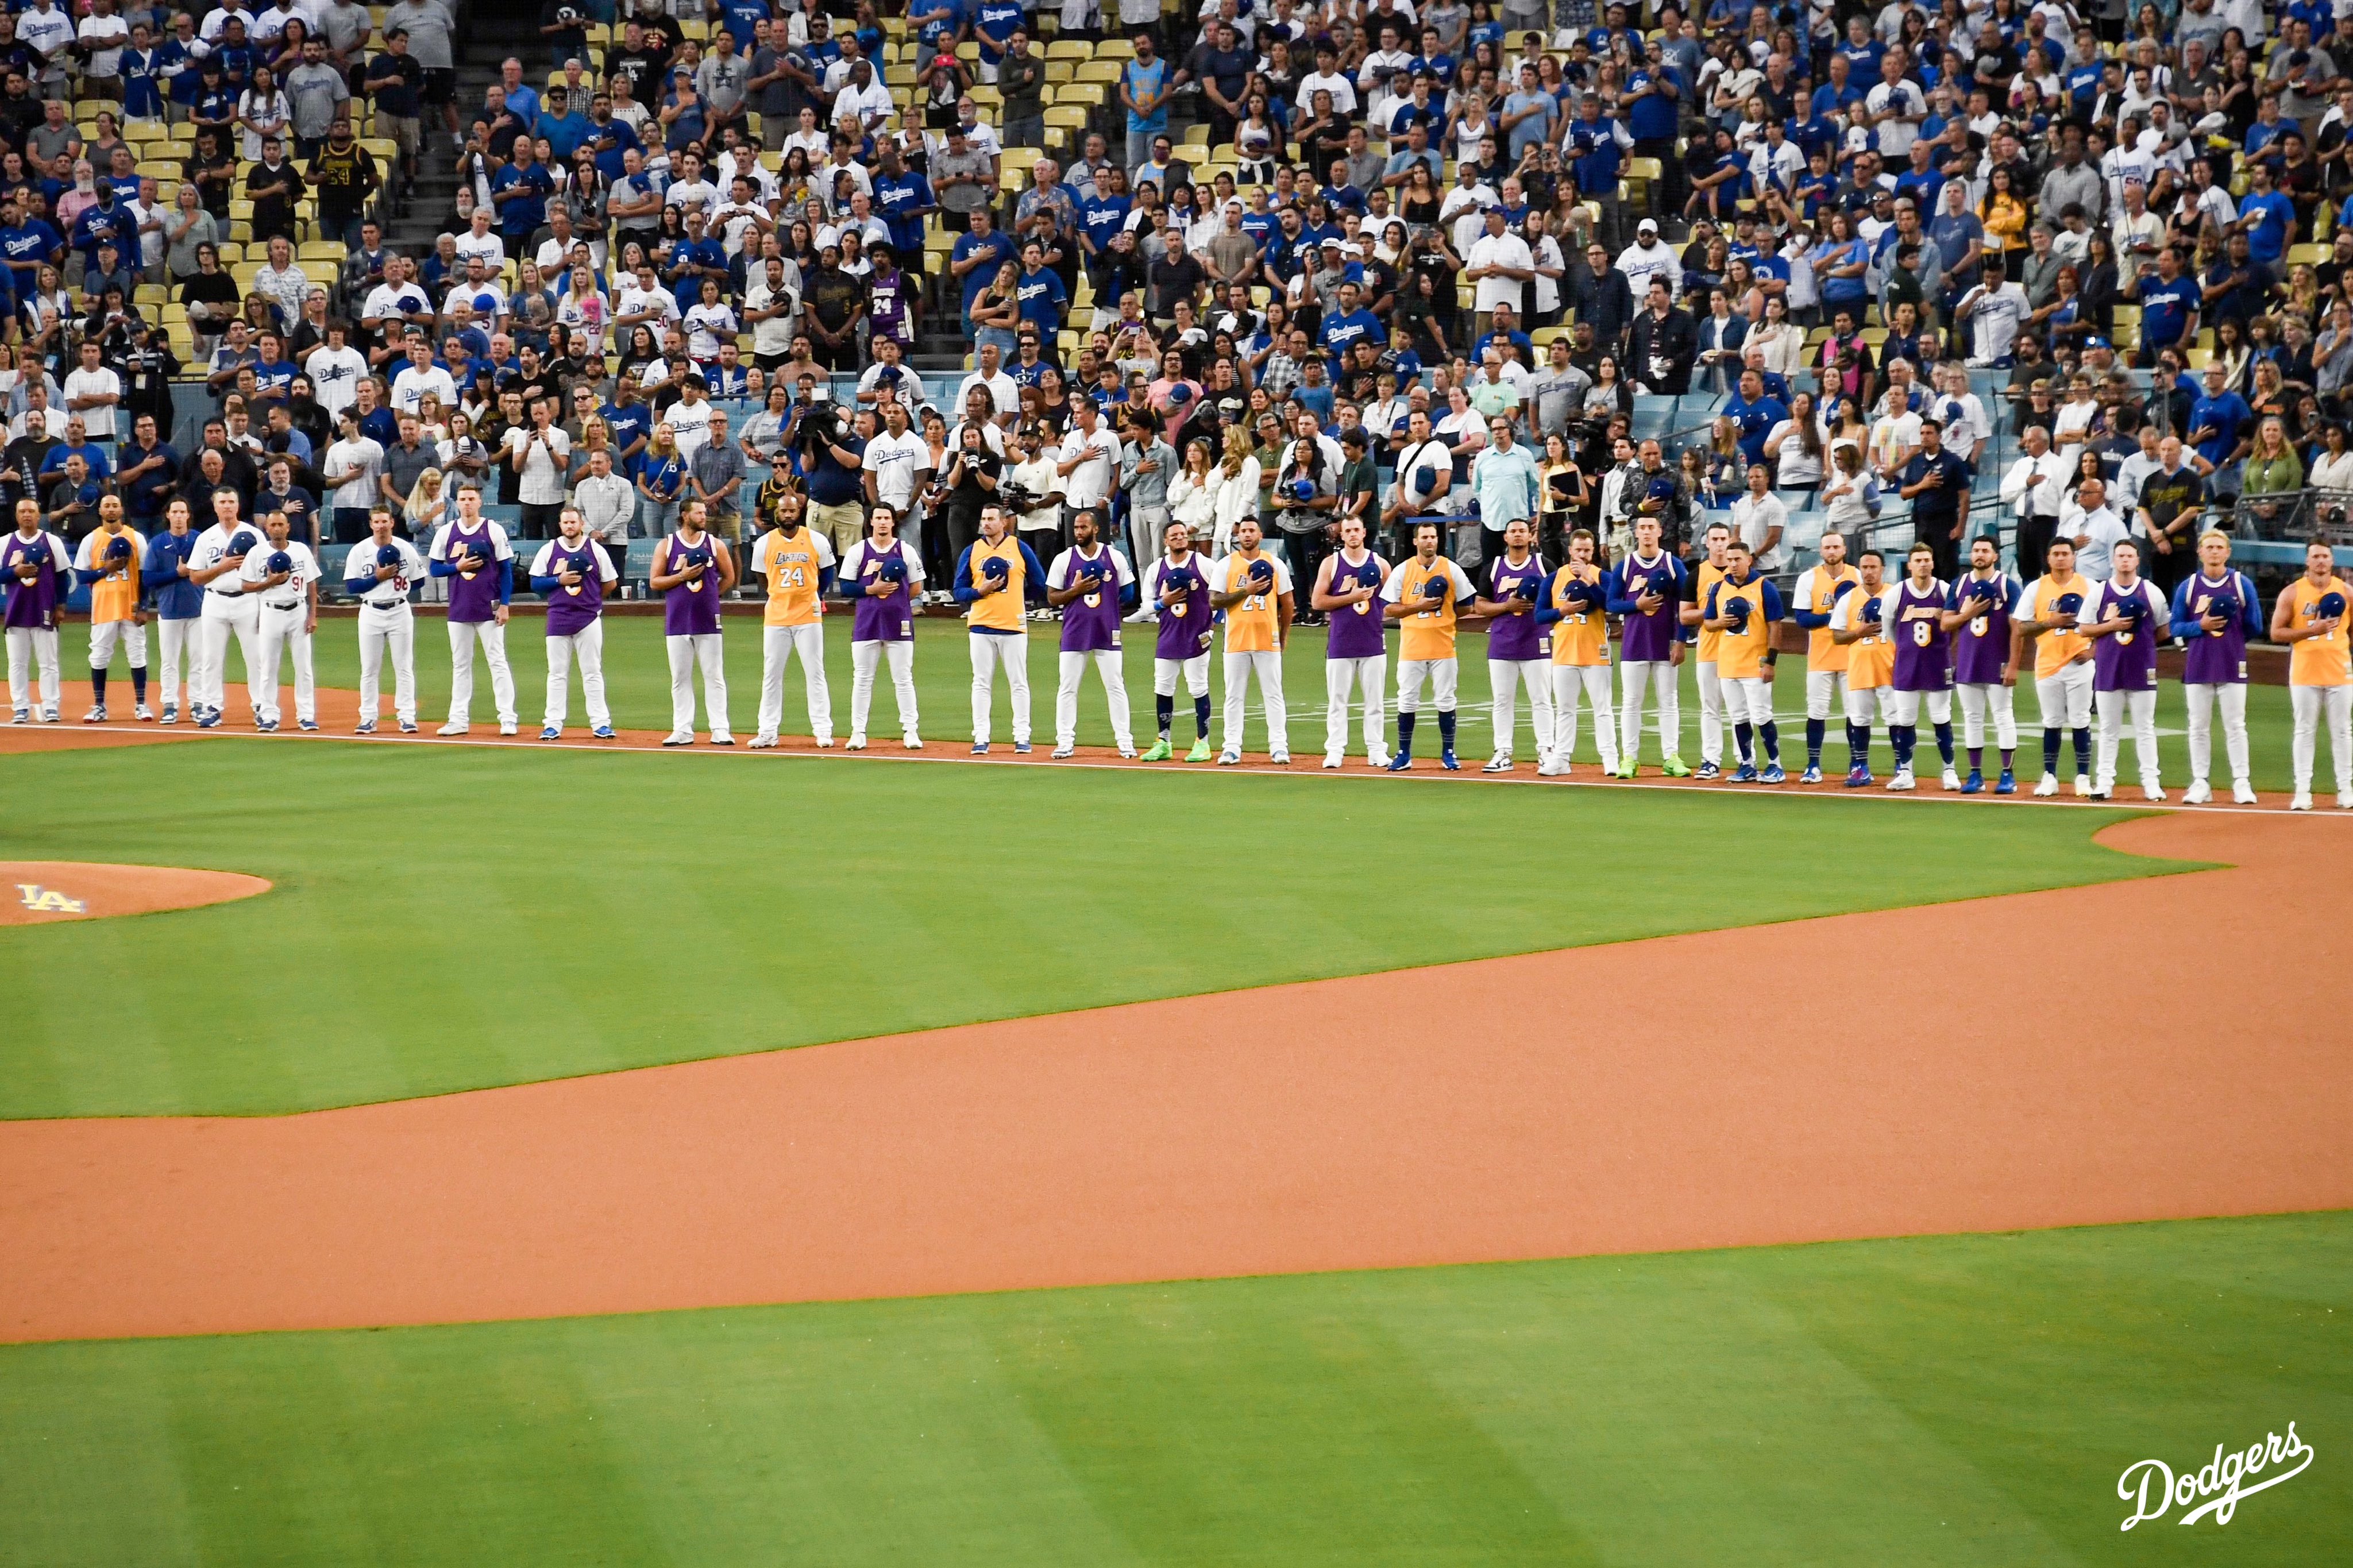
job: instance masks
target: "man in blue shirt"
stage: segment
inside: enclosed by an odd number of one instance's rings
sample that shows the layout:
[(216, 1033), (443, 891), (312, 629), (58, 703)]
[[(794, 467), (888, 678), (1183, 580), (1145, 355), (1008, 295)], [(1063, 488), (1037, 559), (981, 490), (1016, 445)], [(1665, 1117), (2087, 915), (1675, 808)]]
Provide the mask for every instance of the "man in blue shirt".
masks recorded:
[(981, 81), (994, 86), (997, 77), (997, 68), (1015, 31), (1022, 29), (1025, 13), (1019, 0), (980, 0), (973, 14), (974, 32), (979, 45)]
[(2158, 250), (2155, 272), (2143, 271), (2137, 279), (2131, 294), (2142, 309), (2140, 344), (2136, 363), (2144, 368), (2155, 367), (2159, 351), (2171, 346), (2186, 352), (2194, 346), (2203, 297), (2197, 282), (2181, 273), (2179, 252), (2168, 247)]
[(537, 163), (530, 138), (517, 138), (513, 162), (499, 169), (491, 177), (492, 199), (500, 213), (499, 226), (509, 258), (520, 258), (532, 234), (544, 220), (546, 200), (555, 187), (546, 168)]
[(1168, 133), (1169, 62), (1157, 58), (1152, 32), (1139, 29), (1132, 38), (1135, 56), (1123, 64), (1119, 88), (1120, 101), (1126, 110), (1126, 168), (1133, 170), (1151, 160), (1154, 138)]
[(1337, 308), (1324, 316), (1318, 328), (1319, 341), (1330, 361), (1331, 378), (1336, 384), (1343, 374), (1345, 359), (1356, 342), (1366, 340), (1379, 345), (1386, 342), (1387, 330), (1379, 318), (1362, 309), (1360, 286), (1353, 280), (1341, 282), (1336, 293)]
[(965, 332), (972, 333), (971, 308), (982, 291), (993, 282), (1002, 263), (1019, 259), (1011, 239), (995, 230), (990, 209), (985, 206), (971, 213), (969, 231), (958, 237), (951, 251), (950, 273), (962, 282), (961, 308)]
[(1900, 496), (1912, 503), (1915, 542), (1927, 542), (1935, 552), (1936, 575), (1948, 581), (1958, 574), (1959, 539), (1966, 527), (1972, 483), (1968, 465), (1942, 446), (1942, 424), (1929, 416), (1921, 421), (1921, 448), (1900, 474)]
[[(1863, 100), (1866, 95), (1855, 83), (1856, 64), (1842, 51), (1832, 55), (1823, 84), (1816, 88), (1810, 100), (1809, 108), (1813, 118), (1826, 121), (1828, 116)], [(1876, 58), (1874, 54), (1865, 68), (1869, 73), (1864, 79), (1875, 79), (1877, 75)]]
[(1566, 139), (1579, 197), (1599, 206), (1599, 237), (1614, 254), (1625, 246), (1622, 210), (1617, 197), (1625, 159), (1635, 144), (1631, 132), (1620, 120), (1602, 116), (1599, 94), (1587, 93), (1578, 105), (1578, 118), (1570, 123)]
[(2296, 215), (2292, 200), (2275, 188), (2272, 169), (2267, 163), (2257, 161), (2249, 165), (2250, 193), (2239, 201), (2239, 218), (2245, 231), (2253, 261), (2274, 281), (2280, 279), (2282, 256), (2295, 227)]
[(19, 198), (12, 197), (0, 204), (0, 263), (6, 265), (16, 298), (29, 298), (36, 290), (38, 270), (42, 265), (60, 265), (64, 247), (62, 237), (42, 216), (25, 217)]
[(569, 169), (576, 149), (591, 141), (594, 132), (589, 119), (570, 103), (569, 89), (558, 84), (548, 89), (543, 110), (537, 121), (534, 133), (549, 142), (552, 158), (559, 166)]
[(1789, 416), (1787, 405), (1767, 394), (1760, 370), (1751, 367), (1742, 373), (1736, 392), (1722, 406), (1720, 413), (1737, 426), (1744, 465), (1764, 462), (1764, 445), (1772, 429)]
[(905, 167), (896, 139), (884, 141), (880, 147), (880, 166), (872, 179), (872, 206), (890, 229), (892, 247), (904, 264), (920, 262), (923, 253), (924, 217), (938, 209), (924, 174)]
[(2256, 422), (2253, 410), (2240, 395), (2227, 389), (2222, 366), (2209, 365), (2203, 374), (2204, 394), (2193, 404), (2189, 418), (2190, 444), (2195, 447), (2210, 488), (2217, 493), (2236, 492), (2239, 488), (2237, 466), (2252, 444), (2248, 433)]
[(616, 382), (613, 399), (598, 408), (599, 416), (607, 427), (611, 447), (617, 458), (617, 470), (634, 479), (653, 424), (651, 409), (636, 398), (636, 381), (625, 374)]
[(1037, 325), (1042, 339), (1050, 339), (1060, 331), (1069, 309), (1068, 293), (1059, 276), (1045, 267), (1043, 247), (1032, 239), (1024, 246), (1022, 254), (1023, 268), (1016, 283), (1020, 321)]
[(1653, 210), (1681, 211), (1685, 196), (1683, 163), (1674, 148), (1683, 84), (1678, 74), (1665, 64), (1659, 41), (1651, 38), (1643, 44), (1643, 58), (1630, 70), (1620, 101), (1626, 110), (1636, 156), (1660, 158), (1664, 174), (1663, 207)]
[(1133, 204), (1124, 191), (1125, 181), (1124, 172), (1107, 168), (1094, 184), (1094, 195), (1076, 203), (1077, 228), (1082, 252), (1092, 261), (1108, 250), (1112, 237), (1124, 227)]

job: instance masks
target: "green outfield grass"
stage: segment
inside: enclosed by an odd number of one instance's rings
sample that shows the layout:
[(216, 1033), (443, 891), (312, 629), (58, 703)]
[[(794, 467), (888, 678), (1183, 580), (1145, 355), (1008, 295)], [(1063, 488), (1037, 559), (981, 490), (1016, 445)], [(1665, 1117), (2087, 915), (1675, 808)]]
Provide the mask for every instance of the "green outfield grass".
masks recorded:
[[(2353, 1528), (2345, 1442), (2353, 1423), (2353, 1215), (2328, 1215), (445, 1328), (55, 1345), (0, 1349), (0, 1563), (1477, 1563), (1803, 1564), (2340, 1563)], [(2293, 1423), (2317, 1455), (2306, 1473), (2242, 1502), (2228, 1526), (2165, 1520), (2120, 1533), (2119, 1475), (2144, 1458), (2189, 1469)]]
[[(0, 858), (186, 865), (259, 874), (278, 885), (261, 899), (129, 921), (0, 931), (0, 1117), (274, 1111), (401, 1098), (991, 1018), (2163, 872), (2179, 867), (2099, 848), (2090, 836), (2116, 813), (1919, 809), (1836, 798), (1761, 801), (1729, 794), (1472, 788), (1390, 781), (801, 759), (293, 742), (250, 739), (16, 756)], [(563, 1028), (528, 1027), (529, 1017), (560, 1001)], [(1902, 867), (1902, 878), (1856, 876), (1855, 866)], [(1425, 868), (1443, 861), (1455, 885), (1430, 885)]]
[[(606, 660), (613, 712), (623, 728), (668, 729), (670, 719), (668, 668), (658, 618), (615, 616), (607, 624)], [(968, 636), (959, 622), (921, 622), (915, 669), (925, 738), (967, 744), (971, 737)], [(1311, 763), (1320, 756), (1324, 736), (1324, 632), (1303, 628), (1286, 657), (1284, 683), (1293, 754)], [(2267, 791), (2289, 789), (2289, 711), (2285, 688), (2254, 686), (2249, 703), (2255, 784)], [(756, 611), (748, 605), (728, 620), (727, 664), (733, 723), (740, 738), (754, 731), (762, 662)], [(1484, 633), (1465, 633), (1461, 641), (1461, 754), (1476, 765), (1493, 751)], [(524, 733), (535, 734), (544, 710), (544, 638), (537, 618), (517, 619), (509, 644)], [(1052, 744), (1059, 627), (1040, 622), (1030, 628), (1034, 737), (1042, 749)], [(430, 728), (446, 717), (449, 653), (444, 625), (420, 619), (417, 660), (421, 710)], [(1782, 664), (1776, 697), (1792, 776), (1804, 765), (1804, 660), (1793, 657)], [(346, 619), (324, 622), (317, 648), (319, 678), (323, 685), (355, 689), (358, 668), (354, 624)], [(1153, 717), (1151, 641), (1146, 628), (1131, 627), (1125, 669), (1137, 732), (1149, 743)], [(2183, 699), (2178, 683), (2161, 689), (2159, 723), (2168, 784), (2179, 786), (2188, 777)], [(848, 735), (851, 673), (846, 617), (828, 624), (828, 666), (837, 734)], [(2029, 682), (2014, 700), (2022, 731), (2021, 762), (2030, 782), (2040, 771), (2039, 710)], [(1100, 689), (1091, 673), (1081, 700), (1080, 744), (1108, 746), (1113, 741)], [(1699, 756), (1696, 671), (1688, 663), (1682, 671), (1683, 753), (1695, 764)], [(880, 745), (896, 746), (899, 721), (886, 677), (878, 691), (869, 734)], [(784, 731), (808, 734), (803, 683), (797, 665), (786, 677)], [(1525, 702), (1519, 707), (1515, 750), (1524, 768), (1533, 768), (1535, 752)], [(1847, 758), (1841, 720), (1832, 716), (1824, 763), (1843, 773)], [(1211, 658), (1211, 689), (1218, 706), (1212, 742), (1222, 739), (1222, 658)], [(474, 713), (478, 726), (492, 718), (487, 673), (478, 669)], [(1598, 767), (1589, 713), (1580, 716), (1578, 758)], [(1010, 742), (1009, 702), (1001, 688), (997, 696), (995, 740)], [(1262, 751), (1265, 737), (1254, 692), (1247, 743)], [(1893, 761), (1883, 731), (1874, 748), (1874, 763), (1883, 773)], [(2128, 742), (2119, 776), (2128, 789), (2138, 780)], [(1192, 735), (1189, 702), (1179, 698), (1179, 741)], [(570, 721), (576, 731), (586, 721), (575, 678)], [(1416, 747), (1422, 757), (1435, 757), (1427, 719)], [(1655, 763), (1658, 753), (1654, 718), (1643, 758)], [(68, 632), (69, 673), (77, 658), (78, 629)], [(2227, 768), (2217, 742), (2217, 769), (2227, 786)], [(243, 696), (232, 690), (231, 711), (242, 713)], [(2063, 751), (2063, 771), (2072, 777), (2072, 752)], [(1394, 705), (1396, 673), (1392, 658), (1389, 696)], [(1933, 744), (1924, 732), (1923, 748), (1933, 760)]]

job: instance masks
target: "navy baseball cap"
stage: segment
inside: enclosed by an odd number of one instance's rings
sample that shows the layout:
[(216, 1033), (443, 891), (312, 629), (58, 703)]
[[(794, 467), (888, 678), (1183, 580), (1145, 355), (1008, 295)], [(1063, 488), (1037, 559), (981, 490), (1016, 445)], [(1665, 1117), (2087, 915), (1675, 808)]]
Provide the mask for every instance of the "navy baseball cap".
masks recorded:
[(376, 563), (380, 565), (396, 565), (402, 561), (402, 553), (396, 545), (386, 543), (380, 546), (376, 552)]
[(289, 552), (281, 550), (272, 552), (267, 563), (267, 569), (271, 574), (290, 573), (293, 567), (293, 559)]

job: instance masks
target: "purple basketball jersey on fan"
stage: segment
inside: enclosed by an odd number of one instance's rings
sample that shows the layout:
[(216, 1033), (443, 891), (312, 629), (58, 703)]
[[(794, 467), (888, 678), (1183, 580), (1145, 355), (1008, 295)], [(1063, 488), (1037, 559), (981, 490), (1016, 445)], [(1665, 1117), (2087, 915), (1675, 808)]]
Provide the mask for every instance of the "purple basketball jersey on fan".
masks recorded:
[[(0, 547), (0, 574), (5, 574), (6, 592), (5, 625), (8, 629), (54, 629), (59, 599), (56, 550), (45, 531), (30, 542), (13, 531)], [(35, 579), (27, 583), (17, 576), (17, 563), (24, 555), (28, 543), (42, 543), (49, 557)]]
[(1953, 609), (1970, 608), (1978, 612), (1953, 636), (1956, 678), (1960, 684), (1985, 686), (2000, 685), (2008, 658), (2011, 619), (2009, 607), (2016, 590), (2007, 576), (1998, 576), (1991, 582), (2002, 596), (1995, 601), (1963, 601), (1976, 579), (1965, 578), (1956, 585), (1949, 605)]
[(490, 564), (470, 573), (461, 569), (450, 578), (447, 620), (457, 623), (480, 623), (493, 620), (498, 601), (498, 574), (491, 526), (486, 522), (470, 533), (460, 525), (452, 524), (448, 537), (447, 560), (455, 566), (466, 557), (470, 548)]
[(1907, 579), (1898, 589), (1890, 631), (1895, 650), (1892, 689), (1904, 691), (1932, 691), (1947, 689), (1953, 684), (1949, 641), (1941, 628), (1940, 617), (1945, 603), (1945, 594), (1936, 586), (1924, 594), (1914, 589)]
[[(2154, 613), (2137, 625), (2098, 640), (2094, 648), (2094, 690), (2114, 691), (2154, 690), (2156, 685), (2158, 636), (2152, 634), (2163, 625), (2158, 613)], [(2128, 591), (2111, 582), (2101, 584), (2085, 608), (2083, 622), (2091, 623), (2113, 618), (2117, 605), (2136, 595), (2147, 602), (2147, 585), (2138, 580)]]
[(714, 542), (707, 533), (698, 546), (684, 546), (676, 533), (670, 536), (666, 564), (671, 573), (679, 570), (690, 560), (700, 557), (708, 566), (702, 578), (672, 587), (665, 595), (664, 624), (666, 636), (697, 636), (716, 634), (719, 630), (719, 582)]
[(1159, 625), (1155, 646), (1155, 658), (1181, 661), (1207, 654), (1212, 631), (1213, 612), (1205, 575), (1205, 559), (1198, 552), (1187, 552), (1184, 565), (1175, 566), (1164, 560), (1156, 591), (1167, 591), (1181, 582), (1189, 591), (1178, 605), (1157, 605)]
[(576, 564), (584, 579), (576, 588), (557, 587), (549, 597), (545, 630), (549, 637), (575, 635), (594, 623), (601, 613), (603, 586), (593, 550), (585, 538), (576, 552), (559, 546), (552, 563), (559, 575), (567, 564)]
[(1653, 584), (1664, 601), (1659, 610), (1651, 614), (1630, 613), (1623, 617), (1621, 638), (1622, 658), (1628, 661), (1666, 662), (1680, 626), (1672, 559), (1662, 552), (1654, 561), (1646, 563), (1637, 555), (1628, 555), (1623, 563), (1628, 598), (1641, 598), (1643, 584)]
[(1331, 588), (1333, 592), (1346, 592), (1366, 586), (1376, 590), (1373, 599), (1330, 613), (1327, 633), (1327, 659), (1382, 657), (1387, 652), (1384, 634), (1385, 619), (1377, 591), (1384, 577), (1378, 559), (1368, 552), (1361, 564), (1351, 566), (1343, 555), (1334, 555)]
[(1097, 588), (1062, 605), (1061, 651), (1116, 651), (1120, 647), (1121, 612), (1118, 584), (1119, 560), (1108, 547), (1099, 544), (1092, 561), (1073, 552), (1066, 586), (1076, 586), (1091, 569), (1103, 579)]
[[(2188, 640), (2182, 679), (2188, 684), (2235, 684), (2246, 682), (2245, 639), (2242, 615), (2233, 608), (2227, 626), (2218, 632), (2199, 631)], [(2188, 601), (2192, 615), (2203, 617), (2218, 594), (2243, 605), (2253, 585), (2234, 570), (2218, 583), (2200, 573), (2189, 580)]]
[[(1500, 616), (1490, 623), (1488, 656), (1491, 659), (1512, 661), (1538, 661), (1548, 658), (1541, 630), (1533, 614)], [(1524, 563), (1514, 566), (1507, 556), (1497, 558), (1491, 566), (1489, 599), (1500, 602), (1516, 597), (1522, 582), (1534, 581), (1541, 584), (1549, 579), (1537, 556), (1532, 552)]]
[(863, 551), (857, 586), (861, 590), (853, 604), (852, 642), (902, 642), (912, 640), (911, 584), (902, 578), (885, 597), (873, 597), (861, 591), (880, 581), (881, 570), (887, 560), (905, 560), (896, 539), (886, 552), (870, 544)]

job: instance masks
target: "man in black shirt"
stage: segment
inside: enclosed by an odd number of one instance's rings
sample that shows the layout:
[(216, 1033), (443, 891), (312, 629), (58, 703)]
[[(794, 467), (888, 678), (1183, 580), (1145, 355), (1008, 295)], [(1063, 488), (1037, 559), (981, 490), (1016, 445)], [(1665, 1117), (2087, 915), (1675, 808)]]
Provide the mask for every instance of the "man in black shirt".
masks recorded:
[(1942, 447), (1942, 425), (1932, 417), (1921, 421), (1921, 449), (1903, 471), (1900, 496), (1912, 504), (1916, 542), (1926, 542), (1935, 552), (1936, 575), (1948, 581), (1958, 575), (1959, 539), (1966, 526), (1971, 482), (1968, 467), (1958, 457)]
[(1636, 386), (1652, 395), (1681, 395), (1688, 392), (1698, 347), (1697, 324), (1689, 313), (1672, 303), (1667, 281), (1662, 274), (1652, 279), (1648, 287), (1648, 308), (1635, 318), (1629, 336), (1629, 363)]
[(317, 192), (320, 225), (327, 237), (342, 240), (351, 251), (362, 248), (362, 214), (371, 195), (382, 184), (374, 156), (355, 143), (349, 121), (339, 119), (332, 124), (326, 143), (313, 155), (310, 175)]
[(1182, 238), (1172, 229), (1168, 236), (1168, 248), (1165, 255), (1146, 268), (1147, 293), (1147, 311), (1155, 322), (1165, 326), (1173, 320), (1174, 305), (1180, 300), (1197, 303), (1208, 276), (1200, 262), (1187, 252)]
[(665, 81), (671, 54), (666, 37), (658, 31), (649, 34), (638, 19), (634, 17), (625, 23), (622, 47), (607, 52), (605, 64), (607, 76), (627, 76), (631, 82), (632, 97), (641, 102), (659, 102), (659, 98), (649, 99), (648, 86)]
[(283, 144), (279, 137), (272, 135), (262, 138), (262, 160), (248, 174), (246, 194), (253, 203), (251, 231), (256, 241), (264, 242), (277, 237), (295, 240), (294, 208), (306, 190), (301, 174), (282, 158)]

